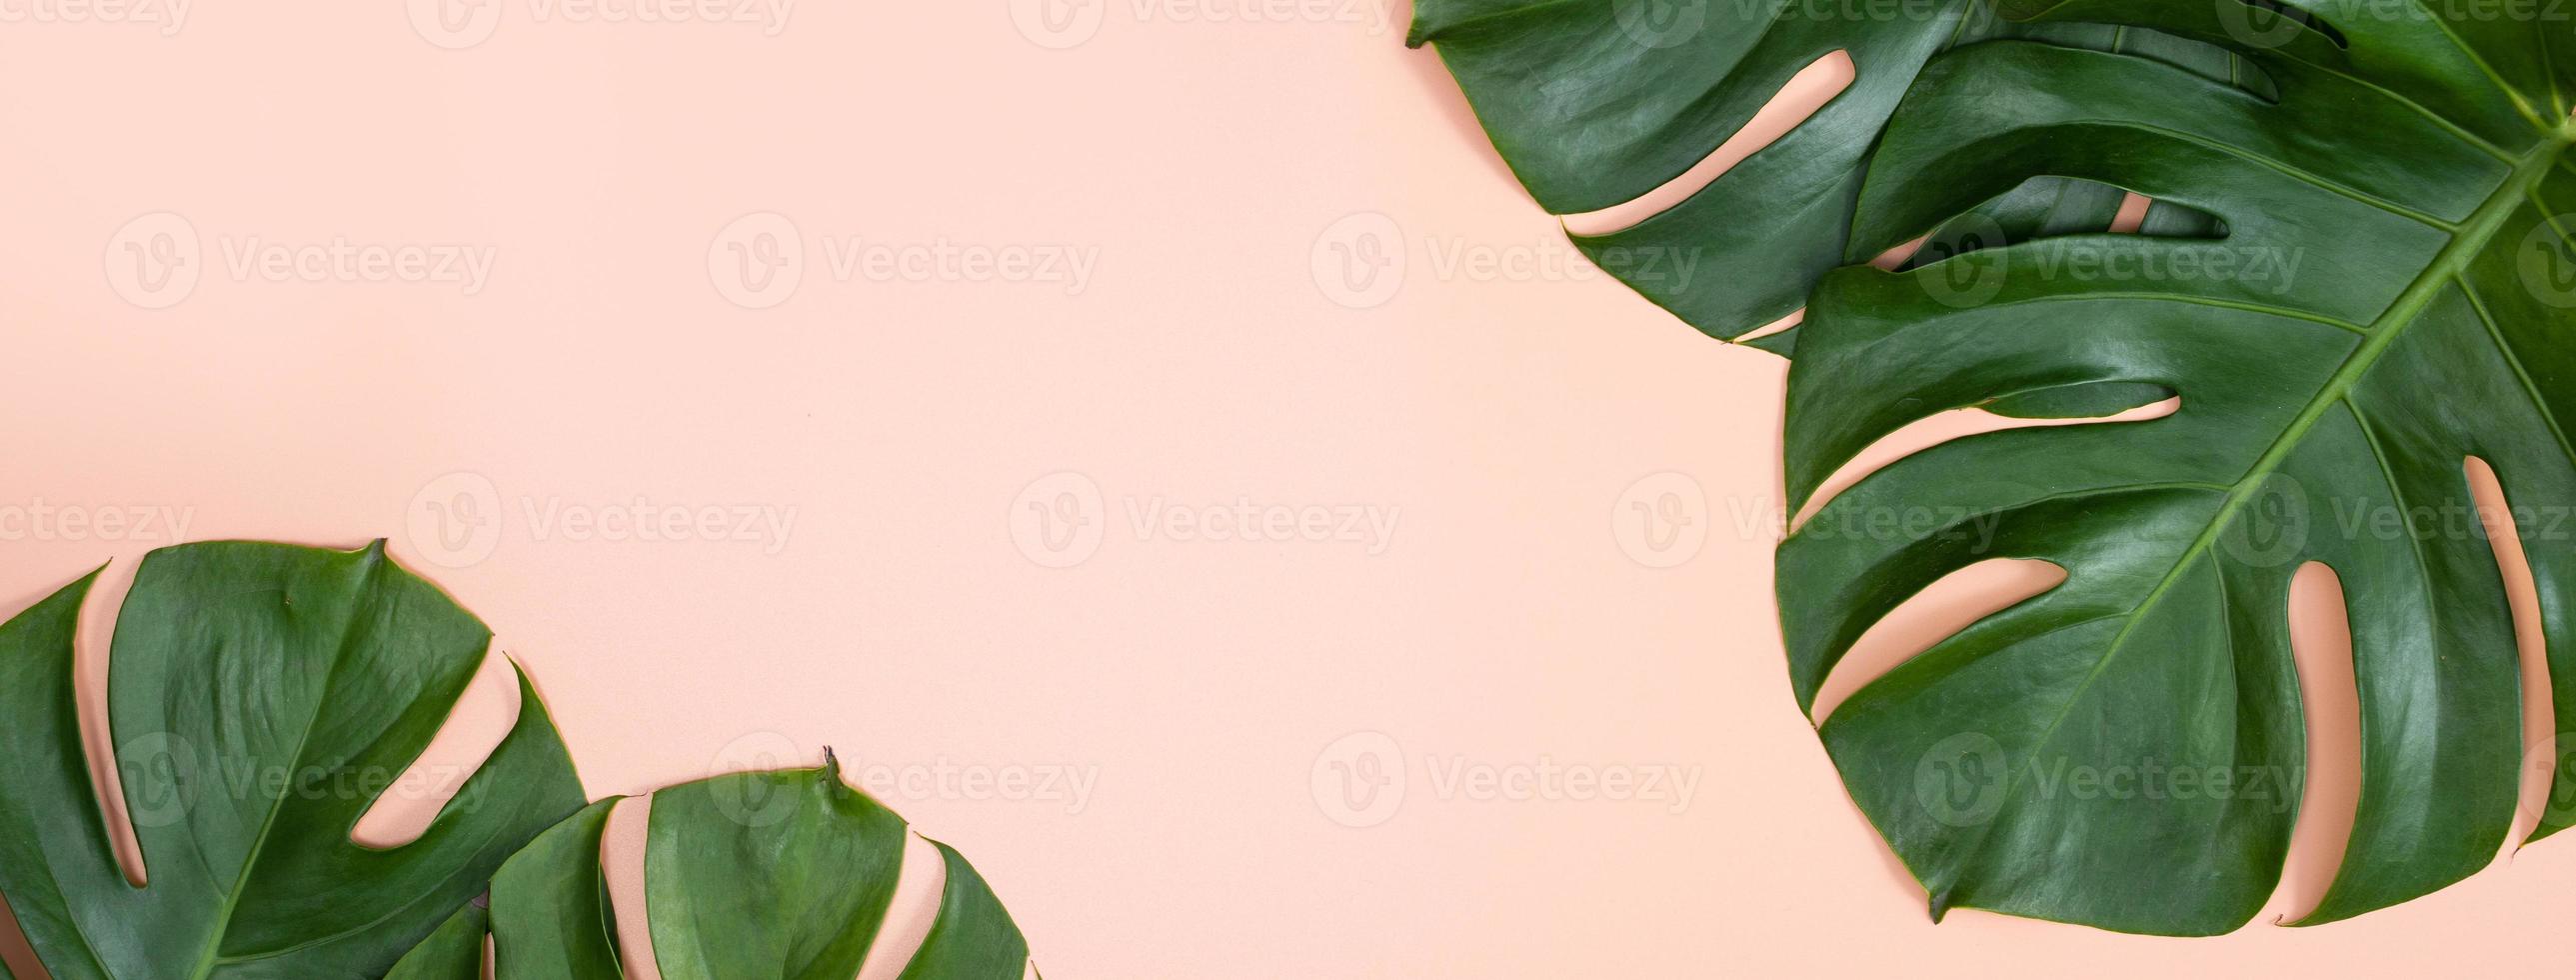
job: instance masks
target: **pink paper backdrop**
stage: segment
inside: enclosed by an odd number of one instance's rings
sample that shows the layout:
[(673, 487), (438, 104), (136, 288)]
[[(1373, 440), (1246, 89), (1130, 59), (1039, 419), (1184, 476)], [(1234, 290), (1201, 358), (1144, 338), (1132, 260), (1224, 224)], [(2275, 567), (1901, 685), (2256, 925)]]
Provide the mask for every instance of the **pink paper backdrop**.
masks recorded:
[[(1965, 912), (1933, 927), (1913, 886), (1853, 809), (1789, 695), (1770, 597), (1783, 362), (1704, 339), (1584, 265), (1505, 173), (1431, 53), (1403, 49), (1401, 8), (1128, 2), (581, 6), (531, 0), (162, 5), (0, 22), (0, 182), (13, 189), (0, 241), (2, 598), (22, 605), (94, 565), (183, 539), (262, 537), (351, 546), (377, 536), (480, 613), (536, 676), (597, 795), (840, 752), (855, 780), (975, 860), (1012, 908), (1050, 977), (1581, 977), (1824, 970), (1879, 976), (2472, 973), (2550, 970), (2576, 884), (2576, 845), (2543, 846), (2439, 895), (2347, 924), (2191, 941), (2133, 938)], [(1876, 641), (1897, 653), (1937, 635), (1938, 609)], [(507, 698), (476, 699), (476, 725), (507, 717)], [(472, 723), (439, 751), (472, 759)]]

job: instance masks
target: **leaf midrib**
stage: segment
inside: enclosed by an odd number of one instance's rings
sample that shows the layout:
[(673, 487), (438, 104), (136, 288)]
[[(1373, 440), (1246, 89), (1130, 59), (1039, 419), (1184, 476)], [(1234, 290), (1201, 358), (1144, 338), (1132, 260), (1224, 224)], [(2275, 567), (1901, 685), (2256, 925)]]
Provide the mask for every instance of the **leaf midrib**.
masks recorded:
[[(189, 975), (192, 980), (206, 980), (225, 959), (221, 954), (221, 947), (230, 934), (241, 897), (258, 867), (278, 814), (285, 807), (286, 795), (282, 790), (271, 802), (247, 854), (216, 916), (215, 925), (197, 963)], [(348, 644), (359, 625), (354, 617), (343, 629), (340, 647), (324, 672), (318, 697), (328, 699), (332, 682), (349, 655)], [(327, 703), (317, 702), (288, 759), (289, 766), (300, 767), (314, 730), (328, 707)], [(368, 560), (356, 590), (359, 595), (372, 595), (385, 563), (380, 560)]]
[[(2460, 227), (2461, 231), (2369, 328), (2369, 336), (2347, 358), (2302, 411), (2230, 491), (2199, 535), (2178, 554), (2173, 565), (2130, 613), (2090, 672), (2074, 688), (2005, 784), (2002, 798), (2009, 804), (2042, 748), (2051, 742), (2076, 705), (2123, 649), (2129, 636), (2170, 591), (2200, 554), (2208, 550), (2265, 482), (2291, 454), (2326, 411), (2339, 404), (2440, 292), (2464, 271), (2468, 262), (2484, 251), (2504, 222), (2526, 199), (2571, 142), (2571, 134), (2562, 133), (2544, 141), (2522, 159), (2504, 181)], [(1944, 892), (1958, 882), (1943, 882)]]

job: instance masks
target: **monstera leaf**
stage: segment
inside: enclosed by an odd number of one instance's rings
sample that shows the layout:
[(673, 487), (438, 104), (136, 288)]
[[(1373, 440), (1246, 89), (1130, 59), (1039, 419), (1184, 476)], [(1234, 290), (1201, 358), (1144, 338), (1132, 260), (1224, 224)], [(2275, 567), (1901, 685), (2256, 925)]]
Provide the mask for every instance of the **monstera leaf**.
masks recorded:
[[(1798, 310), (1816, 279), (1834, 267), (1872, 256), (1850, 254), (1845, 236), (1870, 154), (1889, 115), (1928, 58), (1947, 48), (2001, 36), (2128, 53), (2260, 92), (2261, 78), (2227, 50), (2140, 28), (2078, 23), (2019, 24), (2000, 18), (1981, 0), (1419, 0), (1409, 44), (1432, 44), (1465, 93), (1498, 151), (1541, 206), (1559, 215), (1598, 210), (1633, 200), (1684, 174), (1738, 131), (1799, 71), (1838, 51), (1853, 60), (1851, 84), (1810, 118), (1674, 206), (1619, 232), (1574, 236), (1574, 243), (1612, 275), (1713, 337), (1735, 338)], [(2033, 188), (1994, 217), (2005, 230), (2046, 218), (2054, 224), (2104, 230), (2121, 206), (2120, 193), (2061, 195), (2058, 188)], [(1785, 353), (1792, 336), (1776, 334), (1757, 343)], [(1723, 269), (1724, 275), (1677, 275), (1681, 268)]]
[(352, 842), (351, 831), (378, 796), (427, 746), (485, 657), (490, 631), (434, 587), (391, 563), (379, 545), (350, 553), (261, 543), (206, 543), (163, 549), (145, 557), (118, 619), (111, 652), (109, 710), (121, 781), (149, 884), (131, 885), (119, 867), (88, 772), (74, 698), (73, 640), (80, 607), (95, 576), (82, 579), (0, 626), (0, 892), (53, 978), (351, 978), (380, 976), (460, 904), (484, 891), (489, 874), (529, 839), (583, 804), (573, 767), (540, 702), (521, 678), (522, 707), (516, 725), (415, 842), (385, 850)]
[[(908, 832), (904, 820), (842, 781), (835, 761), (821, 768), (728, 775), (659, 791), (652, 796), (644, 864), (651, 947), (661, 975), (670, 980), (725, 980), (743, 977), (844, 978), (856, 975), (887, 917)], [(399, 966), (390, 980), (471, 980), (479, 976), (484, 935), (492, 935), (499, 980), (610, 980), (621, 976), (617, 931), (601, 866), (602, 840), (615, 799), (595, 803), (540, 836), (495, 875), (488, 907), (467, 906)], [(1029, 968), (1027, 944), (985, 882), (955, 850), (938, 844), (946, 872), (943, 895), (934, 925), (901, 974), (907, 980), (1019, 980)]]
[[(2195, 935), (2232, 930), (2258, 912), (2278, 882), (2303, 786), (2305, 723), (2285, 612), (2293, 573), (2312, 561), (2332, 567), (2347, 594), (2360, 722), (2360, 796), (2338, 876), (2302, 924), (2339, 920), (2438, 890), (2488, 864), (2513, 826), (2524, 743), (2515, 626), (2497, 560), (2475, 517), (2470, 468), (2493, 470), (2529, 555), (2559, 728), (2576, 727), (2576, 561), (2558, 521), (2576, 504), (2576, 260), (2575, 125), (2576, 25), (2478, 5), (2293, 3), (2298, 16), (2278, 17), (2235, 0), (2072, 0), (2007, 8), (2016, 18), (2117, 23), (2231, 51), (2262, 80), (2248, 87), (2136, 54), (2010, 39), (1960, 46), (1928, 61), (1871, 159), (1848, 254), (1875, 254), (2045, 185), (2119, 187), (2208, 217), (2182, 237), (2030, 233), (1895, 272), (1854, 265), (1828, 274), (1812, 296), (1790, 380), (1784, 453), (1793, 510), (1867, 445), (1933, 412), (2010, 404), (2032, 415), (2086, 416), (2178, 397), (2165, 418), (2001, 431), (1948, 442), (1893, 463), (1824, 503), (1779, 549), (1778, 588), (1795, 694), (1805, 706), (1866, 628), (1945, 574), (1990, 557), (2044, 559), (2066, 570), (2064, 583), (1969, 626), (1860, 689), (1820, 729), (1853, 797), (1929, 893), (1933, 914), (1964, 906), (2135, 932)], [(2553, 800), (2576, 795), (2576, 740), (2562, 739), (2534, 760), (2554, 769)], [(2540, 813), (2533, 840), (2576, 822), (2576, 809)]]
[[(2520, 675), (2501, 574), (2471, 512), (2470, 458), (2496, 472), (2529, 548), (2559, 718), (2576, 719), (2575, 565), (2549, 532), (2576, 497), (2566, 412), (2576, 393), (2567, 233), (2576, 229), (2576, 166), (2566, 162), (2576, 26), (2541, 6), (2221, 0), (1710, 4), (1689, 0), (1421, 0), (1412, 43), (1434, 42), (1503, 156), (1542, 206), (1566, 214), (1628, 202), (1681, 174), (1732, 134), (1795, 72), (1835, 50), (1851, 55), (1857, 79), (1825, 108), (1674, 207), (1621, 232), (1575, 240), (1598, 260), (1614, 249), (1687, 254), (1727, 273), (1680, 280), (1641, 262), (1602, 265), (1706, 332), (1731, 339), (1809, 302), (1806, 325), (1757, 342), (1802, 358), (1791, 374), (1785, 461), (1793, 510), (1870, 443), (1936, 411), (1966, 407), (2033, 419), (2094, 417), (2180, 396), (2176, 413), (2154, 421), (2013, 431), (1961, 440), (1903, 460), (1826, 504), (1781, 547), (1779, 587), (1795, 692), (1804, 705), (1867, 627), (1939, 577), (1987, 557), (2043, 558), (2069, 571), (2065, 584), (1977, 623), (1852, 696), (1822, 729), (1856, 799), (1931, 893), (1935, 914), (1964, 905), (2150, 933), (2224, 932), (2254, 915), (2276, 884), (2302, 786), (2304, 725), (2284, 612), (2291, 573), (2312, 560), (2335, 568), (2351, 596), (2363, 744), (2363, 790), (2343, 868), (2308, 922), (2340, 919), (2438, 889), (2486, 863), (2512, 823), (2520, 748)], [(2099, 235), (2130, 192), (2155, 199), (2138, 236)], [(2556, 767), (2552, 800), (2576, 798), (2567, 738), (2536, 760)], [(1856, 265), (1920, 237), (1927, 246), (1894, 273)], [(2576, 822), (2576, 807), (2541, 813), (2534, 839)]]

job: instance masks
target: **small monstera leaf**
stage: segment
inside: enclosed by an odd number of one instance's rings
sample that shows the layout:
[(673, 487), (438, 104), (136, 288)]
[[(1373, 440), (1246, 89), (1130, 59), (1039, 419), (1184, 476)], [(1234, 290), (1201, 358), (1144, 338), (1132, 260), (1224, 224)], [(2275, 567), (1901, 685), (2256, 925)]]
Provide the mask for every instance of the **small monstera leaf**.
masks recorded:
[[(1856, 691), (1820, 733), (1856, 801), (1942, 910), (1967, 906), (2136, 933), (2224, 933), (2256, 915), (2278, 883), (2303, 785), (2305, 726), (2285, 611), (2293, 573), (2312, 561), (2332, 567), (2347, 592), (2360, 720), (2360, 796), (2338, 876), (2302, 923), (2331, 922), (2427, 894), (2489, 864), (2514, 823), (2523, 745), (2517, 639), (2501, 571), (2475, 515), (2469, 460), (2492, 467), (2528, 550), (2559, 727), (2576, 724), (2576, 561), (2554, 520), (2576, 506), (2576, 286), (2569, 233), (2576, 230), (2575, 26), (2562, 19), (2481, 16), (2461, 6), (2294, 1), (2298, 17), (2278, 18), (2234, 0), (2072, 0), (2010, 9), (2017, 16), (2121, 23), (2228, 49), (2262, 76), (2263, 94), (2147, 57), (2009, 39), (1957, 47), (1928, 62), (1876, 150), (1853, 226), (1853, 255), (1896, 246), (2045, 181), (2100, 183), (2209, 216), (2196, 236), (2039, 235), (1892, 272), (1854, 265), (1829, 274), (1813, 295), (1790, 376), (1784, 453), (1791, 507), (1803, 507), (1839, 466), (1896, 429), (1944, 409), (2011, 404), (2031, 415), (2094, 415), (2178, 395), (2179, 409), (2154, 420), (2018, 429), (1954, 440), (1893, 463), (1825, 503), (1778, 550), (1778, 587), (1794, 691), (1806, 707), (1863, 630), (1941, 576), (1989, 557), (2044, 559), (2066, 570), (2064, 583), (1973, 624)], [(2559, 801), (2576, 792), (2573, 739), (2547, 754)], [(2539, 816), (2535, 840), (2576, 821), (2562, 806)]]
[(566, 752), (536, 695), (521, 678), (522, 707), (514, 728), (415, 842), (385, 850), (353, 843), (350, 833), (381, 792), (426, 748), (486, 655), (490, 631), (436, 588), (390, 562), (380, 545), (352, 552), (231, 541), (164, 548), (145, 557), (118, 619), (111, 652), (109, 707), (122, 784), (149, 881), (136, 887), (121, 872), (87, 769), (75, 704), (72, 641), (93, 573), (0, 626), (0, 891), (52, 978), (378, 978), (459, 904), (484, 891), (490, 873), (527, 840), (581, 806), (583, 795)]
[[(646, 893), (654, 960), (667, 980), (729, 980), (746, 976), (843, 980), (856, 974), (879, 934), (895, 889), (908, 831), (903, 819), (841, 781), (836, 761), (822, 768), (733, 774), (662, 790), (652, 795), (645, 859)], [(399, 966), (391, 980), (474, 980), (479, 974), (484, 935), (492, 936), (499, 980), (612, 980), (621, 976), (617, 928), (601, 866), (601, 849), (614, 798), (593, 804), (537, 838), (495, 875), (488, 906), (467, 906)], [(944, 860), (945, 888), (933, 927), (900, 975), (907, 980), (1020, 980), (1030, 968), (1026, 942), (983, 879), (955, 850), (933, 841)]]
[[(1624, 230), (1573, 237), (1577, 246), (1608, 272), (1711, 336), (1732, 339), (1797, 311), (1817, 278), (1836, 266), (1873, 256), (1849, 251), (1845, 237), (1867, 163), (1885, 122), (1927, 59), (1948, 48), (2002, 36), (2131, 53), (2235, 84), (2259, 84), (2230, 52), (2150, 30), (2081, 23), (2020, 24), (1997, 17), (1985, 0), (1419, 0), (1408, 44), (1432, 44), (1456, 79), (1500, 154), (1541, 206), (1558, 215), (1594, 211), (1631, 201), (1685, 173), (1737, 132), (1800, 70), (1838, 51), (1853, 60), (1854, 81), (1818, 112), (1675, 206)], [(2108, 228), (2122, 201), (2120, 193), (2062, 195), (2054, 188), (2004, 203), (1996, 221), (2006, 228), (2043, 217), (2096, 231)], [(1792, 341), (1781, 334), (1759, 344), (1784, 353)]]

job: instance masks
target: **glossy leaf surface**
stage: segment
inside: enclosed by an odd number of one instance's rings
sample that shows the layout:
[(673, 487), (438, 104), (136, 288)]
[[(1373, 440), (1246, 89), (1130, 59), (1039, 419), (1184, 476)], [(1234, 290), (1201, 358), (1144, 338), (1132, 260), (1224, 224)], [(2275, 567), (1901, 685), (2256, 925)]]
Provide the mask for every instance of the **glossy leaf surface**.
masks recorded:
[[(658, 791), (652, 796), (645, 859), (646, 899), (655, 964), (667, 980), (769, 977), (844, 980), (857, 974), (888, 916), (909, 831), (901, 818), (842, 782), (835, 764), (823, 768), (728, 775)], [(618, 933), (601, 865), (605, 829), (616, 798), (595, 803), (542, 835), (503, 867), (494, 879), (488, 916), (500, 980), (607, 980), (623, 976)], [(1020, 933), (982, 878), (953, 849), (938, 844), (947, 877), (933, 928), (901, 974), (908, 980), (1019, 980), (1028, 968), (1028, 949)], [(480, 929), (470, 959), (463, 945), (425, 945), (407, 965), (419, 980), (469, 980), (479, 974)], [(456, 915), (462, 929), (486, 921), (481, 909), (468, 907)]]
[[(1902, 244), (2044, 179), (2098, 182), (2208, 217), (2182, 237), (2073, 234), (2021, 238), (1894, 272), (1852, 266), (1829, 274), (1814, 293), (1791, 372), (1785, 449), (1793, 510), (1867, 445), (1944, 409), (2017, 404), (2040, 416), (2096, 414), (2174, 394), (2179, 410), (2149, 421), (2018, 429), (1959, 439), (1897, 461), (1831, 499), (1780, 547), (1778, 585), (1794, 690), (1803, 706), (1872, 623), (1949, 572), (1997, 556), (2046, 560), (2067, 570), (2063, 584), (1969, 626), (1862, 688), (1832, 713), (1821, 733), (1854, 798), (1929, 893), (1934, 914), (1966, 906), (2142, 933), (2218, 934), (2249, 921), (2276, 889), (2304, 788), (2307, 728), (2286, 615), (2292, 575), (2311, 561), (2332, 567), (2347, 593), (2360, 717), (2361, 793), (2342, 867), (2306, 923), (2334, 921), (2421, 896), (2487, 866), (2513, 825), (2526, 760), (2557, 773), (2551, 800), (2573, 799), (2568, 739), (2526, 758), (2515, 625), (2497, 559), (2478, 521), (2467, 461), (2491, 465), (2514, 512), (2537, 587), (2553, 705), (2563, 730), (2576, 715), (2576, 560), (2550, 517), (2576, 507), (2576, 254), (2576, 169), (2567, 154), (2576, 29), (2564, 20), (2486, 22), (2435, 7), (2313, 3), (2294, 21), (2240, 3), (2079, 1), (2011, 13), (2127, 23), (2233, 50), (2267, 80), (2270, 96), (2149, 58), (2011, 39), (1961, 47), (1930, 60), (1875, 153), (1852, 230), (1855, 255)], [(2562, 805), (2536, 815), (2535, 840), (2576, 821)]]
[[(1886, 121), (1926, 61), (1947, 48), (1995, 37), (2027, 37), (2054, 44), (2121, 51), (2259, 89), (2240, 58), (2218, 47), (2147, 30), (2086, 23), (2021, 24), (1999, 18), (1983, 0), (1771, 0), (1726, 3), (1683, 0), (1420, 0), (1408, 42), (1433, 46), (1463, 90), (1497, 150), (1541, 207), (1559, 215), (1595, 211), (1630, 202), (1681, 176), (1734, 136), (1801, 70), (1839, 52), (1853, 63), (1853, 80), (1815, 114), (1671, 207), (1621, 230), (1573, 239), (1596, 264), (1705, 333), (1732, 339), (1795, 312), (1822, 273), (1875, 254), (1852, 255), (1846, 233), (1870, 157)], [(2116, 194), (2084, 211), (2059, 212), (2096, 230), (2107, 226), (2118, 203)]]
[(115, 625), (108, 692), (116, 766), (150, 882), (130, 885), (118, 863), (88, 773), (74, 695), (73, 642), (81, 604), (95, 577), (84, 578), (0, 626), (0, 889), (53, 978), (377, 978), (486, 885), (490, 873), (523, 843), (581, 805), (582, 789), (541, 703), (521, 678), (522, 707), (513, 728), (416, 841), (384, 850), (353, 843), (350, 833), (377, 798), (426, 748), (486, 655), (490, 631), (433, 586), (392, 563), (378, 546), (352, 552), (225, 541), (161, 549), (145, 557)]
[[(1808, 303), (1805, 324), (1754, 343), (1799, 358), (1790, 379), (1785, 468), (1793, 513), (1860, 451), (1914, 421), (1957, 407), (2035, 419), (2087, 419), (2178, 397), (2178, 412), (2148, 421), (2017, 430), (1957, 440), (1895, 463), (1828, 502), (1780, 548), (1778, 584), (1795, 696), (1808, 707), (1847, 651), (1882, 615), (1947, 574), (1991, 557), (2047, 559), (2068, 571), (2066, 582), (1952, 636), (1843, 701), (1821, 731), (1855, 798), (1929, 891), (1934, 912), (1971, 906), (2139, 932), (2205, 934), (2245, 923), (2274, 891), (2305, 786), (2305, 721), (2285, 613), (2292, 574), (2311, 561), (2333, 567), (2349, 596), (2362, 724), (2362, 794), (2340, 875), (2306, 922), (2337, 920), (2433, 891), (2487, 864), (2511, 826), (2523, 763), (2556, 773), (2533, 840), (2576, 822), (2575, 738), (2524, 752), (2515, 623), (2471, 494), (2472, 457), (2497, 473), (2535, 578), (2556, 716), (2576, 720), (2576, 572), (2552, 517), (2576, 505), (2567, 413), (2576, 396), (2575, 166), (2568, 162), (2576, 25), (2539, 7), (2204, 0), (2011, 0), (1918, 4), (1695, 4), (1637, 0), (1422, 0), (1412, 41), (1435, 44), (1507, 163), (1544, 207), (1565, 214), (1622, 205), (1672, 180), (1737, 132), (1794, 72), (1837, 50), (1853, 58), (1857, 80), (1818, 113), (1666, 211), (1578, 244), (1599, 259), (1619, 248), (1688, 256), (1709, 271), (1687, 284), (1605, 268), (1705, 332), (1730, 339)], [(2100, 235), (2130, 192), (2154, 199), (2138, 235)], [(1859, 264), (1919, 238), (1924, 246), (1892, 273)]]

